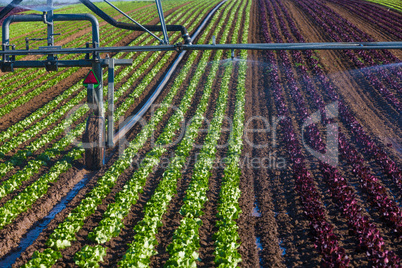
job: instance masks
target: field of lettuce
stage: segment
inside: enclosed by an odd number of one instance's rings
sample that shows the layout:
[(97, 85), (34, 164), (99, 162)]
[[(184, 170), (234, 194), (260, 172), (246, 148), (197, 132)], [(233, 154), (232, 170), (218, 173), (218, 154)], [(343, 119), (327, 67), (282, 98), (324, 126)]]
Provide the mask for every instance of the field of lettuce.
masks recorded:
[[(356, 50), (322, 51), (236, 51), (233, 60), (230, 51), (193, 51), (187, 54), (151, 110), (115, 149), (107, 149), (105, 166), (100, 171), (88, 171), (85, 166), (81, 142), (89, 111), (85, 104), (87, 92), (81, 83), (89, 69), (70, 68), (52, 72), (18, 69), (13, 73), (0, 73), (0, 267), (361, 267), (402, 267), (402, 50), (360, 51)], [(195, 42), (199, 44), (222, 43), (260, 43), (402, 41), (402, 16), (397, 1), (380, 1), (384, 6), (364, 0), (226, 0), (214, 14)], [(116, 58), (134, 59), (131, 66), (115, 68), (115, 122), (134, 115), (155, 89), (174, 60), (178, 52), (140, 52), (111, 55)], [(192, 35), (208, 14), (223, 0), (164, 0), (163, 5), (167, 24), (183, 24)], [(99, 18), (101, 46), (136, 45), (158, 45), (157, 41), (146, 34), (115, 29)], [(91, 37), (89, 24), (79, 22), (55, 23), (56, 44), (65, 47), (84, 47)], [(158, 24), (156, 8), (152, 1), (124, 1), (115, 4), (143, 24)], [(42, 38), (45, 28), (44, 23), (20, 24), (11, 27), (11, 43), (20, 48), (25, 48), (25, 38)], [(75, 5), (56, 9), (57, 13), (90, 13), (84, 6)], [(129, 21), (105, 4), (97, 3), (107, 12), (120, 21)], [(180, 42), (180, 33), (171, 33), (171, 43)], [(45, 41), (33, 43), (33, 48), (45, 45)], [(107, 86), (107, 70), (104, 70), (103, 84)], [(30, 55), (25, 58), (36, 59), (40, 57)], [(68, 54), (60, 59), (76, 57)]]

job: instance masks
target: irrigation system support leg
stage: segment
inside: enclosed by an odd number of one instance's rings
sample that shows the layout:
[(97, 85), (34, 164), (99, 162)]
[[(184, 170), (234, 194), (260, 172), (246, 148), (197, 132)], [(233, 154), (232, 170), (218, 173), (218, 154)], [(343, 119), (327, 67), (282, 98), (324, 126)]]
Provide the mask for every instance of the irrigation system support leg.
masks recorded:
[(115, 63), (113, 58), (110, 58), (108, 62), (108, 107), (107, 116), (108, 120), (107, 141), (107, 146), (110, 148), (114, 146), (113, 138), (114, 134), (114, 122), (113, 118), (114, 114), (114, 65)]
[(96, 76), (99, 80), (99, 85), (94, 89), (96, 98), (95, 97), (95, 102), (94, 111), (95, 115), (103, 117), (104, 115), (103, 96), (103, 84), (102, 82), (103, 72), (101, 64), (98, 62), (94, 62), (92, 65), (92, 69)]
[(97, 61), (95, 61), (92, 66), (95, 74), (99, 78), (99, 85), (95, 88), (93, 84), (88, 84), (88, 104), (90, 107), (90, 115), (87, 122), (86, 130), (83, 137), (83, 144), (85, 148), (85, 162), (87, 169), (94, 170), (98, 170), (103, 166), (105, 157), (105, 126), (104, 119), (103, 96), (103, 92), (102, 77), (103, 73), (101, 64)]
[(167, 45), (169, 44), (169, 41), (167, 33), (166, 25), (164, 16), (162, 7), (161, 0), (155, 0), (157, 7), (158, 13), (160, 20), (164, 37), (164, 44)]
[(92, 170), (97, 170), (101, 169), (104, 163), (105, 155), (105, 145), (104, 147), (105, 139), (105, 131), (104, 118), (99, 116), (94, 115), (90, 115), (87, 121), (86, 130), (83, 137), (83, 144), (85, 148), (85, 164), (87, 169)]

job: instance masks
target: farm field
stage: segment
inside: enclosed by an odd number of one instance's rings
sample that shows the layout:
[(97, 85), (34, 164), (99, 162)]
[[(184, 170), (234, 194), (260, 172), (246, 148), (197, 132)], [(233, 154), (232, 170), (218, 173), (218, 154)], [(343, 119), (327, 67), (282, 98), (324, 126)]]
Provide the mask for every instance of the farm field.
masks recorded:
[(402, 9), (402, 5), (399, 1), (391, 0), (370, 0), (371, 2), (383, 5), (384, 6), (401, 11)]
[[(105, 166), (99, 171), (86, 170), (81, 142), (89, 112), (86, 102), (87, 92), (82, 83), (89, 68), (61, 68), (58, 72), (18, 69), (13, 73), (0, 73), (0, 267), (319, 267), (400, 267), (402, 255), (402, 49), (394, 50), (235, 51), (233, 60), (230, 51), (192, 51), (187, 53), (151, 109), (116, 148), (107, 149)], [(253, 43), (357, 42), (402, 41), (402, 15), (397, 1), (333, 0), (167, 0), (162, 2), (167, 24), (183, 24), (192, 35), (212, 10), (218, 7), (194, 43), (203, 44)], [(126, 52), (110, 56), (134, 60), (132, 66), (116, 67), (114, 104), (116, 128), (125, 119), (135, 114), (154, 91), (177, 56), (178, 52)], [(158, 45), (158, 41), (146, 34), (114, 28), (99, 18), (101, 46)], [(82, 47), (92, 38), (88, 22), (55, 23), (56, 44), (65, 47)], [(141, 23), (154, 25), (159, 22), (154, 1), (126, 1), (115, 4)], [(25, 38), (42, 38), (45, 28), (42, 23), (12, 24), (10, 39), (20, 49), (25, 47)], [(55, 13), (91, 13), (82, 4), (58, 8)], [(129, 21), (104, 3), (96, 3), (107, 13), (124, 23)], [(169, 34), (171, 43), (181, 42), (180, 33)], [(105, 97), (107, 92), (107, 69), (103, 77)], [(47, 42), (32, 42), (35, 49)], [(72, 59), (76, 55), (62, 55), (60, 59)], [(23, 59), (40, 59), (30, 54)]]

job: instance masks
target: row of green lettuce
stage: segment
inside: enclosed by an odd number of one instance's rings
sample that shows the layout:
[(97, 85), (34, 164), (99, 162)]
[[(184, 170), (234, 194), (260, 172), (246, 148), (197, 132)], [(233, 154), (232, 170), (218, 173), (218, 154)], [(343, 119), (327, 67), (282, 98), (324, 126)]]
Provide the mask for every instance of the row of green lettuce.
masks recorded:
[[(151, 256), (158, 253), (153, 249), (157, 243), (156, 236), (158, 228), (161, 224), (162, 218), (171, 200), (176, 193), (177, 180), (181, 175), (181, 170), (191, 150), (198, 133), (198, 129), (203, 121), (202, 115), (205, 111), (212, 84), (215, 78), (219, 60), (223, 53), (216, 54), (215, 61), (208, 79), (203, 97), (198, 107), (194, 120), (187, 130), (185, 136), (177, 148), (175, 157), (171, 159), (170, 164), (157, 188), (145, 207), (144, 218), (134, 227), (135, 233), (134, 240), (123, 259), (118, 264), (122, 267), (149, 267)], [(238, 200), (240, 196), (239, 183), (240, 174), (239, 159), (241, 151), (244, 116), (245, 92), (245, 78), (247, 67), (246, 61), (242, 61), (239, 68), (238, 91), (236, 98), (236, 106), (234, 118), (234, 128), (229, 140), (229, 147), (227, 164), (220, 197), (218, 231), (216, 235), (216, 257), (215, 262), (221, 267), (236, 267), (237, 263), (241, 261), (240, 255), (237, 251), (239, 237), (237, 231), (236, 220), (240, 211)], [(96, 267), (106, 254), (106, 248), (99, 245), (108, 241), (113, 237), (117, 236), (123, 226), (123, 219), (129, 213), (132, 203), (124, 204), (131, 198), (137, 200), (139, 192), (142, 188), (153, 167), (158, 163), (160, 157), (165, 150), (156, 148), (147, 154), (143, 165), (135, 173), (130, 182), (131, 189), (120, 192), (115, 203), (110, 204), (104, 215), (103, 219), (95, 230), (89, 234), (88, 238), (98, 243), (97, 245), (85, 246), (75, 254), (76, 264), (81, 267)], [(184, 267), (195, 266), (195, 261), (198, 257), (195, 248), (188, 248), (189, 243), (185, 243), (188, 254), (183, 253), (183, 248), (179, 248), (179, 259), (169, 263), (168, 265)], [(249, 1), (246, 11), (244, 31), (242, 39), (247, 41), (249, 20), (248, 14), (252, 5)], [(194, 229), (181, 232), (187, 239), (188, 233), (196, 234), (196, 230), (201, 222), (198, 219), (190, 225)], [(240, 19), (235, 27), (233, 32), (240, 32)], [(230, 78), (231, 68), (227, 68), (226, 78)], [(247, 52), (241, 52), (242, 59), (247, 58)], [(202, 207), (203, 201), (200, 201), (196, 207)], [(204, 68), (202, 59), (198, 67)], [(237, 40), (237, 34), (234, 34), (232, 41)], [(221, 97), (225, 95), (225, 90), (222, 90)], [(189, 256), (194, 256), (193, 263)], [(244, 3), (240, 10), (246, 8)], [(203, 59), (210, 58), (204, 54)], [(223, 104), (218, 101), (218, 106)]]
[[(33, 174), (37, 173), (42, 166), (48, 161), (60, 154), (68, 146), (73, 142), (72, 135), (69, 135), (68, 138), (63, 138), (57, 142), (50, 148), (46, 150), (35, 159), (29, 161), (25, 167), (0, 185), (0, 198), (18, 189), (23, 182), (31, 178)], [(74, 112), (72, 116), (66, 119), (43, 135), (29, 144), (25, 149), (20, 151), (4, 163), (0, 164), (1, 169), (0, 174), (1, 177), (11, 170), (16, 166), (18, 166), (28, 157), (61, 134), (74, 122), (81, 118), (87, 113), (88, 109), (86, 104)], [(86, 96), (86, 90), (82, 90), (79, 94), (59, 109), (20, 135), (14, 137), (11, 141), (4, 144), (0, 148), (3, 153), (16, 147), (17, 145), (30, 139), (31, 136), (40, 131), (42, 126), (46, 126), (65, 114), (82, 101)], [(83, 133), (85, 123), (80, 123), (72, 132), (74, 137)], [(65, 93), (69, 94), (82, 88), (79, 83), (68, 89)], [(143, 60), (143, 54), (135, 60), (133, 65), (140, 66)], [(120, 81), (126, 73), (120, 74), (115, 78)], [(137, 44), (145, 38), (139, 38), (133, 44)], [(115, 94), (120, 96), (124, 93), (120, 90)], [(129, 87), (127, 86), (123, 89), (127, 90)], [(104, 78), (108, 77), (106, 72)], [(127, 57), (133, 56), (131, 53)], [(103, 92), (106, 93), (106, 87)], [(126, 81), (129, 83), (134, 81)], [(141, 43), (146, 45), (146, 42)]]
[[(190, 104), (193, 96), (208, 63), (211, 51), (203, 53), (190, 82), (187, 90), (179, 108), (171, 118), (156, 143), (156, 147), (147, 153), (140, 167), (117, 195), (114, 203), (110, 203), (98, 226), (88, 235), (89, 240), (96, 241), (98, 245), (85, 246), (75, 254), (76, 264), (82, 267), (94, 266), (96, 262), (100, 262), (106, 253), (106, 249), (100, 245), (117, 236), (124, 226), (123, 221), (137, 200), (140, 193), (153, 169), (159, 162), (162, 155), (168, 151), (164, 145), (172, 141), (173, 135), (180, 127), (180, 123)], [(151, 198), (145, 206), (143, 219), (135, 226), (136, 233), (134, 240), (124, 258), (120, 263), (121, 267), (132, 266), (140, 267), (149, 265), (150, 257), (156, 253), (153, 247), (157, 244), (156, 235), (163, 216), (167, 209), (171, 200), (176, 193), (177, 179), (181, 177), (181, 171), (199, 133), (198, 129), (200, 128), (204, 120), (203, 116), (207, 109), (212, 90), (212, 84), (216, 77), (221, 53), (214, 58), (215, 62), (212, 67), (206, 85), (194, 116), (175, 152), (175, 156), (171, 159), (169, 166), (163, 175), (160, 183)], [(186, 64), (175, 81), (175, 85), (183, 82), (188, 75), (199, 53), (194, 51), (189, 57)], [(223, 19), (217, 28), (214, 24), (220, 14), (216, 14), (201, 38), (199, 42), (203, 43), (213, 28), (215, 28), (214, 36), (219, 34)]]
[[(244, 50), (239, 53), (242, 60), (239, 64), (237, 79), (238, 79), (235, 109), (233, 117), (233, 129), (230, 135), (228, 143), (228, 149), (227, 156), (225, 160), (225, 167), (220, 192), (217, 218), (219, 219), (217, 223), (218, 231), (214, 234), (215, 244), (215, 262), (218, 267), (236, 267), (241, 260), (241, 256), (238, 251), (240, 238), (236, 221), (241, 210), (239, 206), (239, 200), (241, 193), (239, 186), (241, 174), (240, 159), (243, 143), (244, 120), (245, 98), (246, 89), (245, 85), (246, 81), (247, 65), (247, 51)], [(241, 43), (247, 43), (248, 39), (249, 25), (249, 18), (251, 6), (250, 0), (247, 5), (242, 7), (245, 11), (243, 30), (241, 38)], [(234, 32), (240, 32), (240, 25), (236, 25)]]
[(28, 266), (45, 265), (52, 261), (56, 261), (55, 256), (57, 257), (60, 253), (57, 253), (59, 250), (69, 246), (71, 242), (75, 240), (75, 234), (82, 226), (85, 219), (94, 212), (96, 208), (102, 201), (110, 191), (110, 189), (114, 186), (117, 179), (122, 172), (130, 166), (131, 160), (152, 134), (160, 121), (162, 120), (168, 109), (170, 104), (177, 93), (178, 89), (172, 89), (165, 98), (162, 105), (160, 107), (156, 112), (149, 123), (144, 127), (134, 140), (130, 143), (128, 148), (124, 152), (122, 156), (116, 161), (103, 177), (99, 179), (94, 189), (86, 195), (85, 199), (71, 212), (63, 223), (61, 223), (51, 235), (46, 244), (50, 247), (43, 252), (35, 254), (33, 259), (26, 265)]
[[(1, 189), (0, 193), (4, 195), (15, 190), (25, 181), (31, 178), (33, 174), (37, 173), (42, 166), (46, 165), (47, 161), (57, 156), (60, 152), (71, 144), (78, 135), (82, 134), (85, 128), (85, 123), (82, 123), (70, 133), (73, 133), (62, 139), (58, 142), (51, 149), (47, 150), (36, 159), (30, 161), (28, 165), (22, 170), (3, 183)], [(4, 206), (0, 208), (0, 215), (2, 215), (0, 222), (0, 228), (2, 228), (6, 225), (11, 223), (20, 213), (27, 210), (31, 206), (18, 206), (21, 202), (18, 194), (16, 197), (8, 201)], [(164, 57), (158, 62), (159, 66), (154, 67), (160, 70), (168, 63), (168, 57)], [(145, 79), (141, 81), (140, 85), (147, 85), (150, 83), (149, 79)], [(57, 161), (56, 165), (60, 162), (64, 160)], [(29, 201), (32, 202), (37, 199), (33, 199)], [(86, 106), (81, 110), (85, 111)], [(82, 156), (83, 151), (80, 151)], [(195, 16), (196, 13), (192, 14)]]
[[(232, 61), (224, 63), (225, 70), (221, 82), (220, 93), (216, 105), (216, 109), (211, 122), (202, 148), (197, 157), (197, 161), (194, 166), (193, 174), (185, 195), (183, 204), (179, 212), (183, 217), (180, 222), (179, 227), (174, 231), (172, 243), (168, 245), (167, 250), (170, 255), (165, 267), (196, 267), (199, 260), (199, 256), (198, 251), (200, 247), (200, 242), (199, 229), (203, 223), (200, 217), (204, 214), (203, 209), (208, 200), (207, 195), (209, 188), (209, 179), (212, 174), (212, 169), (215, 165), (218, 141), (221, 135), (223, 120), (227, 106), (229, 88), (234, 67)], [(229, 21), (232, 22), (236, 16), (236, 12), (230, 12)], [(224, 27), (224, 35), (232, 31), (231, 27)], [(235, 9), (241, 10), (241, 2), (237, 2)]]
[[(52, 110), (52, 106), (56, 106), (58, 102), (73, 92), (80, 90), (82, 91), (71, 100), (54, 112), (24, 132), (16, 136), (1, 146), (0, 151), (4, 154), (15, 148), (24, 142), (26, 142), (48, 126), (62, 117), (69, 111), (83, 101), (86, 97), (86, 91), (82, 89), (81, 83), (77, 83), (59, 96), (53, 101), (42, 108), (43, 112), (34, 116), (29, 118), (29, 122), (38, 117), (46, 111)], [(75, 112), (72, 117), (63, 120), (57, 125), (37, 139), (32, 142), (23, 150), (18, 151), (10, 160), (0, 164), (1, 169), (0, 176), (3, 176), (28, 157), (64, 132), (66, 128), (79, 119), (89, 110), (85, 107), (81, 107)], [(119, 89), (115, 94), (115, 101), (125, 93), (147, 68), (149, 68), (149, 63), (143, 61), (147, 54), (143, 53), (133, 61), (133, 65), (127, 67), (115, 77), (116, 84), (122, 81), (135, 67), (137, 70)], [(12, 135), (20, 129), (24, 129), (24, 125), (28, 118), (10, 127), (0, 138), (8, 137)], [(130, 45), (147, 44), (151, 39), (150, 37), (144, 41), (145, 36), (143, 35)], [(133, 52), (126, 55), (125, 58), (130, 58), (134, 56)], [(135, 90), (137, 97), (142, 92)], [(107, 79), (107, 71), (102, 78)], [(104, 96), (108, 89), (104, 88)], [(122, 67), (118, 66), (116, 72)]]

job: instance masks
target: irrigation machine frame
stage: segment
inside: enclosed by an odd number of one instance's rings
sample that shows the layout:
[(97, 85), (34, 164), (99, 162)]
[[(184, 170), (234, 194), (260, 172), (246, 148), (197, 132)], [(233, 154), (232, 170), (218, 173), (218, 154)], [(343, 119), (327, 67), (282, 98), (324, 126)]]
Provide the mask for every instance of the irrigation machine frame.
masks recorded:
[[(12, 15), (6, 18), (2, 25), (2, 46), (0, 66), (2, 72), (13, 72), (15, 68), (44, 68), (48, 71), (57, 71), (59, 67), (91, 67), (94, 75), (98, 78), (99, 83), (87, 83), (87, 100), (90, 110), (83, 141), (90, 145), (85, 147), (85, 162), (88, 169), (97, 170), (103, 166), (105, 157), (105, 145), (110, 148), (115, 146), (118, 142), (140, 119), (150, 107), (166, 83), (171, 74), (167, 74), (161, 84), (135, 116), (128, 120), (115, 134), (114, 127), (114, 69), (116, 65), (132, 65), (132, 59), (115, 59), (108, 56), (101, 58), (101, 53), (113, 53), (135, 51), (139, 52), (148, 51), (176, 51), (181, 52), (177, 57), (173, 65), (177, 65), (187, 51), (192, 50), (232, 50), (232, 58), (235, 50), (339, 50), (348, 49), (357, 50), (380, 49), (402, 49), (402, 42), (384, 42), (316, 43), (274, 43), (252, 44), (216, 44), (214, 40), (211, 45), (195, 45), (191, 43), (202, 29), (203, 24), (191, 38), (185, 27), (180, 25), (166, 25), (162, 7), (161, 0), (155, 0), (160, 21), (160, 25), (142, 25), (112, 4), (107, 0), (102, 0), (133, 22), (127, 23), (118, 22), (100, 9), (89, 0), (78, 0), (96, 14), (114, 27), (136, 31), (146, 31), (161, 43), (156, 46), (136, 46), (100, 47), (98, 19), (91, 14), (54, 14), (53, 0), (47, 0), (47, 4), (43, 9), (43, 14), (17, 15)], [(54, 36), (59, 34), (54, 33), (54, 21), (90, 21), (92, 28), (92, 43), (88, 43), (82, 48), (64, 48), (55, 45)], [(42, 22), (47, 25), (47, 39), (32, 39), (26, 38), (26, 49), (16, 50), (15, 45), (10, 44), (9, 38), (10, 24), (14, 22)], [(103, 102), (103, 85), (102, 80), (104, 67), (108, 68), (108, 105), (106, 114)], [(168, 35), (168, 31), (181, 31), (183, 42), (170, 45)], [(0, 20), (20, 4), (23, 0), (14, 0), (0, 11)], [(65, 54), (85, 54), (85, 58), (76, 60), (59, 60), (57, 56)], [(22, 55), (37, 55), (48, 56), (43, 60), (17, 60), (16, 56)], [(47, 46), (43, 46), (36, 49), (30, 49), (28, 41), (47, 40)], [(213, 13), (227, 0), (224, 0), (213, 9), (204, 21), (205, 25)], [(163, 32), (163, 40), (152, 33), (157, 32)], [(107, 132), (106, 134), (105, 114), (108, 120)]]

